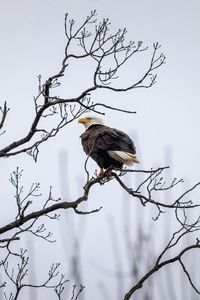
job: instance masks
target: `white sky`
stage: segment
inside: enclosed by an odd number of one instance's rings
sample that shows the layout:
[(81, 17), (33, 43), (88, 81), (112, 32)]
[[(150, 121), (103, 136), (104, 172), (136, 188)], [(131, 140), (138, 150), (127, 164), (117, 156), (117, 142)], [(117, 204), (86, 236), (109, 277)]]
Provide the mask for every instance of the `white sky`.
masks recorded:
[[(128, 28), (128, 38), (135, 40), (143, 40), (152, 52), (152, 43), (158, 41), (162, 46), (162, 51), (167, 56), (166, 64), (158, 70), (157, 84), (150, 89), (140, 89), (126, 93), (119, 94), (101, 91), (95, 95), (96, 99), (104, 100), (108, 104), (138, 111), (136, 115), (126, 115), (116, 112), (107, 112), (105, 119), (108, 125), (119, 128), (135, 136), (138, 155), (143, 167), (148, 169), (154, 166), (162, 166), (166, 163), (167, 149), (172, 149), (172, 163), (173, 176), (184, 178), (190, 183), (194, 183), (199, 180), (200, 151), (199, 132), (200, 125), (199, 80), (200, 58), (200, 37), (199, 33), (200, 17), (200, 2), (196, 0), (159, 1), (159, 0), (124, 1), (104, 0), (97, 1), (85, 0), (64, 1), (42, 0), (7, 0), (0, 3), (0, 99), (1, 103), (6, 100), (10, 109), (6, 125), (7, 133), (1, 137), (3, 145), (23, 136), (31, 122), (33, 115), (33, 97), (37, 92), (37, 75), (41, 74), (44, 80), (59, 69), (64, 49), (64, 13), (69, 11), (69, 16), (80, 22), (92, 9), (96, 9), (100, 17), (109, 17), (113, 28), (124, 27)], [(79, 137), (83, 130), (81, 126), (74, 123), (60, 133), (54, 140), (41, 147), (39, 159), (37, 165), (27, 156), (23, 155), (1, 161), (2, 166), (3, 200), (13, 203), (14, 199), (10, 199), (8, 195), (10, 188), (7, 184), (10, 173), (18, 166), (25, 170), (25, 182), (40, 181), (46, 192), (49, 185), (53, 185), (56, 196), (62, 194), (72, 200), (79, 195), (80, 191), (77, 187), (77, 181), (85, 176), (83, 167), (85, 156), (81, 148)], [(100, 260), (103, 256), (108, 265), (111, 256), (106, 257), (107, 248), (96, 246), (103, 243), (109, 244), (109, 235), (105, 236), (107, 223), (101, 219), (112, 212), (114, 204), (117, 214), (123, 205), (121, 196), (117, 199), (120, 192), (113, 194), (109, 187), (104, 187), (94, 194), (88, 207), (95, 208), (102, 204), (103, 198), (104, 213), (89, 217), (87, 230), (88, 234), (82, 251), (85, 259), (85, 265), (95, 258), (91, 255), (89, 259), (86, 254), (97, 250)], [(76, 95), (87, 83), (87, 75), (90, 69), (82, 65), (80, 69), (76, 66), (72, 78), (67, 78), (62, 90), (64, 96)], [(130, 81), (135, 71), (135, 65), (129, 62), (122, 81), (123, 85)], [(88, 267), (88, 290), (93, 290), (97, 278), (93, 269)], [(68, 186), (64, 188), (65, 180), (60, 178), (61, 171), (66, 167)], [(1, 220), (2, 224), (11, 220), (7, 214), (10, 208), (5, 206), (5, 213)], [(67, 161), (60, 167), (60, 153), (66, 153)], [(91, 170), (97, 167), (91, 162), (90, 166)]]

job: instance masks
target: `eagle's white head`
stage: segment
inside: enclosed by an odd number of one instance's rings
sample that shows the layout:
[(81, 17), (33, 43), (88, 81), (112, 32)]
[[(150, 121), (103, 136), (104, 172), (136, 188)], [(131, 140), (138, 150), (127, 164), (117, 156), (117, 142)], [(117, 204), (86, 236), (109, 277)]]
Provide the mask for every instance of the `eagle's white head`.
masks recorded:
[(103, 121), (99, 118), (98, 117), (94, 117), (86, 116), (88, 117), (78, 119), (78, 123), (82, 123), (84, 126), (86, 130), (92, 125), (98, 124), (103, 125)]

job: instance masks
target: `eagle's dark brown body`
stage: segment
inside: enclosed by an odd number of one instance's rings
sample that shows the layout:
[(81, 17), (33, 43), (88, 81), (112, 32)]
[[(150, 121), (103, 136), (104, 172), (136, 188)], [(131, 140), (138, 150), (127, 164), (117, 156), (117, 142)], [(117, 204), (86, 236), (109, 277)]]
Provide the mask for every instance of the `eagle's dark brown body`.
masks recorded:
[(129, 153), (134, 155), (136, 153), (136, 149), (133, 142), (128, 135), (121, 131), (104, 125), (96, 124), (92, 125), (80, 136), (83, 148), (86, 154), (90, 156), (93, 160), (94, 159), (101, 169), (114, 168), (122, 168), (123, 162), (115, 159), (109, 155), (109, 151), (121, 151)]

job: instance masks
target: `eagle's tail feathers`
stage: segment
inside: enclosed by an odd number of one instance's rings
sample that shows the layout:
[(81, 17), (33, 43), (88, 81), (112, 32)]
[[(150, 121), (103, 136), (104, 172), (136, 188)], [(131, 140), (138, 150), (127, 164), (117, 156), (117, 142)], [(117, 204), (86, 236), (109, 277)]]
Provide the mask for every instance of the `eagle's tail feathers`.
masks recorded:
[(139, 163), (139, 161), (136, 156), (136, 155), (133, 154), (128, 152), (122, 151), (117, 151), (112, 150), (108, 151), (108, 154), (114, 159), (118, 161), (127, 165), (131, 165), (135, 163)]

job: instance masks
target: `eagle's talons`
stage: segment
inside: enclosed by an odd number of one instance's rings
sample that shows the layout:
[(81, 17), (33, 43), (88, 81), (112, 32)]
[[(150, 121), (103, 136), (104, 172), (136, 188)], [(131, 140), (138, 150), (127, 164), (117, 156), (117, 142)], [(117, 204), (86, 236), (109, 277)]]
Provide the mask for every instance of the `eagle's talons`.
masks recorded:
[(111, 177), (112, 175), (112, 168), (109, 168), (104, 171), (105, 170), (101, 168), (99, 173), (98, 176), (100, 178), (107, 177)]
[(108, 168), (110, 169), (108, 169), (104, 172), (104, 176), (109, 177), (113, 176), (112, 175), (112, 169)]

